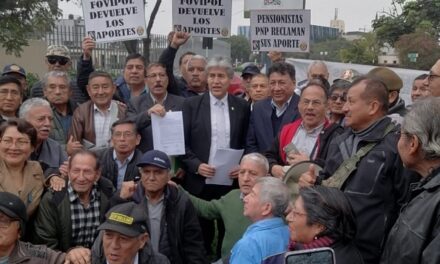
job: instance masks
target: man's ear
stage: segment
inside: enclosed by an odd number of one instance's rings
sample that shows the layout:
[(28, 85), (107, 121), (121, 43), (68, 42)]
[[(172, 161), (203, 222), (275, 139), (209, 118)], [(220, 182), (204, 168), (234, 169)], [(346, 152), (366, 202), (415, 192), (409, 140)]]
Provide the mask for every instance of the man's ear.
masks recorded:
[(272, 204), (270, 203), (264, 203), (264, 204), (260, 206), (262, 206), (262, 210), (261, 214), (264, 216), (268, 216), (272, 215)]
[(144, 247), (148, 242), (149, 244), (150, 239), (148, 233), (144, 233), (142, 234), (138, 237), (140, 242), (139, 249), (145, 248)]

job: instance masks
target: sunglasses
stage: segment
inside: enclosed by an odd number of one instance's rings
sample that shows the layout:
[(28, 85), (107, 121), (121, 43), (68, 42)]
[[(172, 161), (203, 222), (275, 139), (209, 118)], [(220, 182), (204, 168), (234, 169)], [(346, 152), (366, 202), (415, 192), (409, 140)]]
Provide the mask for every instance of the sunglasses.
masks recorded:
[(330, 96), (330, 99), (333, 101), (337, 101), (338, 98), (343, 102), (347, 101), (346, 100), (346, 95), (344, 94), (340, 95), (336, 95), (334, 94)]
[(63, 66), (67, 64), (70, 60), (69, 59), (65, 57), (55, 56), (51, 56), (47, 57), (47, 59), (48, 63), (53, 65), (57, 63), (58, 61), (58, 64)]

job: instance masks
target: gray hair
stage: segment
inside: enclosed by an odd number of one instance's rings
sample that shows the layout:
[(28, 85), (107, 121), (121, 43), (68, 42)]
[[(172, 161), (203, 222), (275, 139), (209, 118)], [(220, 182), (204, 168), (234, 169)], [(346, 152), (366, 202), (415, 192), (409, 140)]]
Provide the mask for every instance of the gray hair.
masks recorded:
[(272, 215), (275, 217), (279, 217), (283, 216), (288, 206), (290, 197), (289, 190), (286, 184), (280, 179), (272, 177), (261, 177), (254, 183), (259, 185), (260, 189), (259, 198), (261, 202), (266, 202), (272, 204)]
[(37, 98), (30, 98), (23, 102), (19, 109), (19, 118), (27, 119), (26, 118), (27, 114), (32, 108), (36, 107), (45, 106), (51, 109), (50, 103), (46, 100), (41, 98), (35, 97)]
[(68, 72), (60, 71), (51, 71), (47, 73), (46, 73), (43, 78), (41, 82), (42, 82), (42, 86), (45, 90), (48, 83), (48, 79), (51, 77), (60, 78), (64, 78), (66, 81), (68, 87), (70, 88), (70, 79), (67, 73)]
[(209, 72), (210, 69), (214, 67), (218, 67), (223, 68), (225, 69), (230, 80), (231, 79), (232, 80), (234, 75), (234, 71), (231, 62), (226, 58), (221, 56), (217, 56), (209, 60), (206, 67), (206, 72)]
[(259, 166), (263, 167), (265, 171), (265, 175), (267, 175), (269, 171), (269, 164), (267, 158), (261, 154), (256, 152), (252, 153), (250, 153), (243, 156), (241, 161), (243, 162), (245, 160), (251, 160), (258, 164)]
[(308, 67), (307, 72), (309, 73), (313, 67), (317, 66), (321, 66), (325, 67), (325, 70), (326, 68), (328, 73), (328, 69), (327, 66), (324, 61), (320, 60), (316, 60), (316, 61), (311, 62)]
[(204, 56), (197, 54), (192, 56), (191, 56), (189, 60), (187, 61), (187, 65), (186, 65), (188, 68), (188, 64), (189, 65), (191, 61), (196, 60), (202, 60), (205, 64), (206, 65), (207, 63), (206, 58)]
[(402, 131), (417, 136), (422, 146), (421, 147), (425, 159), (440, 159), (440, 114), (440, 97), (430, 97), (414, 103), (410, 111), (405, 116), (402, 125)]

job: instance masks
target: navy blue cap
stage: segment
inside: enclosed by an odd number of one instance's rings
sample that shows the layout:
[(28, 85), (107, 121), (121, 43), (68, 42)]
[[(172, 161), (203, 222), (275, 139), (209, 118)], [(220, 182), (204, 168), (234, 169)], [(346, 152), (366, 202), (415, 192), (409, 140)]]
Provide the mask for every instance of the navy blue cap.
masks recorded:
[(260, 73), (260, 72), (259, 68), (255, 65), (251, 64), (251, 65), (246, 66), (243, 70), (241, 75), (242, 77), (247, 74), (252, 75), (252, 76)]
[(11, 73), (16, 73), (21, 75), (26, 78), (26, 73), (23, 67), (20, 66), (16, 64), (8, 64), (10, 65), (6, 65), (3, 69), (2, 75), (5, 75)]
[(142, 167), (148, 165), (150, 165), (170, 170), (171, 168), (171, 163), (169, 158), (166, 153), (163, 152), (158, 150), (150, 150), (143, 154), (140, 160), (137, 164), (138, 167)]

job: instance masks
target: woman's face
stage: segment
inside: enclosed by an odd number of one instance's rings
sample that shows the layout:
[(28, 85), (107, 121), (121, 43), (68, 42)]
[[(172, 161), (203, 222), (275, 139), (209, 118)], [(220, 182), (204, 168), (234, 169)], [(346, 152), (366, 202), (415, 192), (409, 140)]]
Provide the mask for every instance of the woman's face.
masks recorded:
[(346, 94), (343, 89), (335, 89), (330, 96), (329, 99), (330, 105), (329, 103), (330, 111), (331, 113), (338, 114), (344, 114), (343, 110), (342, 109), (346, 101)]
[(1, 139), (0, 144), (0, 155), (7, 165), (15, 167), (19, 166), (23, 166), (25, 162), (29, 157), (33, 149), (31, 143), (29, 136), (26, 134), (20, 133), (15, 126), (7, 127)]
[(295, 202), (286, 218), (289, 226), (290, 234), (290, 240), (300, 243), (308, 243), (312, 242), (317, 235), (322, 232), (323, 228), (321, 224), (317, 224), (307, 225), (307, 215), (305, 211), (304, 206), (303, 200), (300, 195)]

